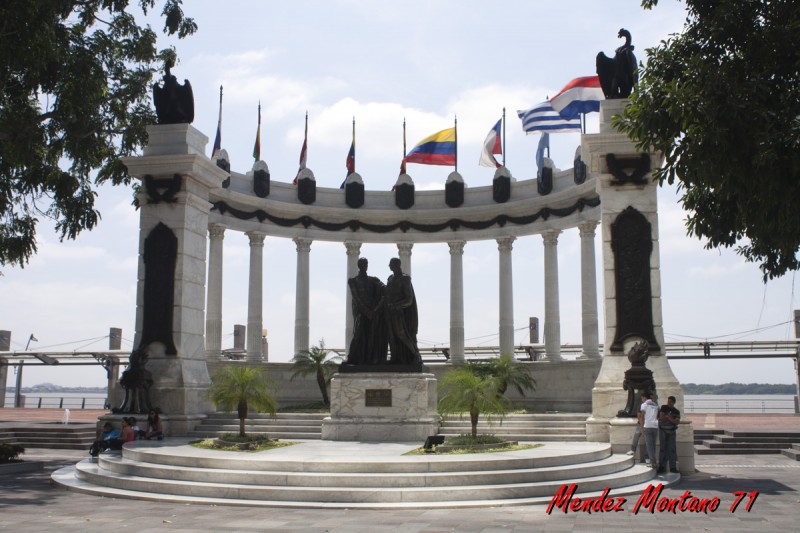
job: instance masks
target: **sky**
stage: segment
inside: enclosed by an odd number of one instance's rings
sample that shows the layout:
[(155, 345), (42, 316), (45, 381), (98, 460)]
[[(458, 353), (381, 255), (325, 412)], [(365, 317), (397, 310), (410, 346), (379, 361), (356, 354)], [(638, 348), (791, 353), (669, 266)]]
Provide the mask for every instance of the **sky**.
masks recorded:
[[(499, 1), (445, 0), (374, 2), (352, 0), (265, 2), (186, 2), (185, 13), (195, 18), (200, 31), (185, 40), (160, 38), (159, 47), (174, 45), (180, 59), (172, 74), (191, 81), (195, 98), (195, 126), (210, 139), (206, 154), (210, 154), (217, 125), (220, 85), (224, 86), (221, 145), (229, 152), (233, 171), (244, 173), (251, 169), (259, 100), (262, 106), (261, 153), (275, 181), (290, 182), (297, 170), (305, 112), (309, 113), (308, 168), (314, 171), (318, 187), (338, 187), (345, 175), (353, 117), (356, 122), (356, 163), (367, 189), (388, 191), (395, 182), (402, 154), (402, 122), (406, 119), (408, 147), (458, 120), (459, 170), (468, 186), (490, 185), (494, 169), (477, 166), (482, 140), (507, 108), (506, 165), (517, 180), (534, 178), (537, 135), (525, 135), (515, 112), (545, 101), (574, 77), (593, 75), (596, 52), (613, 55), (620, 26), (630, 30), (638, 60), (646, 61), (645, 50), (683, 28), (686, 7), (678, 1), (664, 0), (652, 11), (643, 10), (636, 0), (584, 1)], [(103, 219), (97, 228), (74, 241), (60, 242), (46, 219), (39, 224), (38, 253), (25, 268), (6, 266), (0, 279), (0, 329), (12, 331), (12, 350), (24, 350), (31, 333), (37, 340), (30, 349), (62, 351), (106, 348), (109, 327), (123, 328), (123, 348), (133, 348), (139, 223), (129, 187), (101, 187), (97, 203)], [(663, 316), (666, 341), (793, 339), (792, 310), (798, 307), (794, 274), (763, 284), (760, 271), (730, 250), (705, 250), (703, 242), (687, 236), (678, 190), (664, 186), (658, 193)], [(293, 345), (296, 252), (291, 240), (267, 237), (264, 249), (264, 325), (268, 332), (270, 361), (289, 361)], [(316, 242), (311, 247), (311, 341), (344, 347), (346, 280), (346, 256), (343, 244)], [(466, 345), (498, 344), (498, 259), (495, 241), (467, 243), (464, 255)], [(411, 271), (419, 303), (421, 347), (449, 342), (449, 253), (446, 244), (414, 245)], [(543, 247), (540, 235), (517, 239), (513, 250), (515, 343), (527, 342), (528, 316), (544, 317)], [(680, 381), (700, 383), (749, 382), (795, 383), (791, 359), (756, 361), (672, 361), (671, 366)], [(223, 347), (233, 347), (233, 324), (246, 324), (249, 245), (246, 235), (228, 231), (224, 240)], [(576, 228), (561, 234), (558, 249), (562, 343), (581, 343), (579, 236)], [(47, 382), (68, 386), (104, 386), (105, 372), (99, 367), (62, 367), (26, 367), (23, 386)], [(419, 190), (441, 189), (451, 168), (408, 164), (408, 171)], [(370, 275), (387, 278), (389, 258), (398, 255), (394, 245), (363, 245), (361, 254), (370, 260)], [(579, 134), (551, 135), (551, 156), (558, 168), (571, 168)], [(597, 113), (587, 117), (587, 133), (597, 133)], [(163, 26), (152, 14), (146, 18), (158, 30)], [(598, 265), (602, 257), (598, 236), (596, 249)]]

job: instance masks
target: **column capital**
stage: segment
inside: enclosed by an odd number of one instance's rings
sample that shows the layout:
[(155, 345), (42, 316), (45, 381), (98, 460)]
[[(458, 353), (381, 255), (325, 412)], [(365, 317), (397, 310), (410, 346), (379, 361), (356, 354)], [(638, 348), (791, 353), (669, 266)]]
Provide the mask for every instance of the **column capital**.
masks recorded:
[(561, 230), (547, 230), (541, 234), (545, 245), (556, 245), (558, 242), (558, 236), (562, 233)]
[(360, 253), (361, 248), (362, 244), (361, 242), (349, 241), (344, 241), (344, 245), (346, 248), (346, 252), (347, 256), (354, 256), (358, 257)]
[(400, 243), (396, 243), (399, 253), (404, 254), (411, 255), (414, 243), (404, 242)]
[(246, 232), (245, 235), (247, 235), (249, 239), (250, 245), (251, 247), (256, 246), (263, 246), (266, 235), (262, 233), (254, 232)]
[(221, 240), (224, 238), (224, 234), (226, 229), (225, 226), (220, 225), (216, 224), (211, 224), (208, 229), (210, 238), (213, 239), (217, 239)]
[(313, 241), (312, 239), (298, 237), (293, 239), (296, 245), (296, 250), (298, 253), (303, 252), (310, 252), (311, 245)]
[(512, 236), (508, 237), (497, 238), (496, 241), (498, 245), (498, 250), (501, 252), (511, 252), (513, 247), (513, 243), (516, 238)]
[(591, 220), (589, 221), (585, 221), (578, 225), (579, 233), (582, 238), (594, 238), (595, 234), (595, 230), (599, 223), (599, 222)]
[(466, 241), (448, 241), (448, 245), (450, 250), (450, 255), (463, 255), (463, 252)]

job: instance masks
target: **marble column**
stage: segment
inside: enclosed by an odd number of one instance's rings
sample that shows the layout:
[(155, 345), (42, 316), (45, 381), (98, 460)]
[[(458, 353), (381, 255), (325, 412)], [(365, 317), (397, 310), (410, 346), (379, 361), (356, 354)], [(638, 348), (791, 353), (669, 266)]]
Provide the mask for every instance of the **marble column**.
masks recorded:
[(294, 241), (296, 245), (297, 253), (297, 262), (296, 281), (295, 338), (294, 353), (296, 354), (309, 349), (309, 328), (310, 324), (309, 311), (309, 305), (310, 291), (309, 286), (310, 270), (309, 257), (312, 240), (307, 238), (295, 238)]
[(514, 346), (513, 303), (513, 277), (512, 252), (514, 237), (497, 238), (499, 254), (499, 346), (501, 355), (507, 353), (512, 355), (511, 360), (516, 361), (513, 356)]
[(398, 253), (399, 257), (401, 261), (401, 267), (403, 272), (411, 277), (411, 258), (413, 243), (403, 242), (405, 243), (397, 243)]
[(545, 360), (552, 361), (562, 361), (561, 355), (559, 295), (557, 245), (560, 230), (548, 230), (542, 234), (544, 245), (545, 314), (544, 319)]
[(598, 318), (596, 273), (595, 254), (595, 232), (598, 222), (594, 221), (586, 221), (578, 226), (581, 240), (581, 280), (582, 302), (582, 342), (583, 352), (579, 359), (600, 358), (599, 341)]
[(206, 356), (210, 359), (218, 359), (221, 355), (222, 317), (223, 251), (223, 242), (225, 227), (217, 225), (209, 225), (209, 255), (207, 285), (206, 326)]
[(345, 284), (346, 296), (346, 308), (345, 312), (346, 320), (345, 343), (345, 350), (349, 353), (349, 345), (353, 335), (354, 319), (352, 311), (352, 295), (347, 281), (351, 278), (355, 277), (358, 273), (358, 260), (362, 243), (359, 242), (345, 241), (344, 246), (346, 247), (347, 259), (347, 279)]
[(463, 252), (466, 241), (450, 241), (448, 244), (451, 258), (450, 265), (450, 355), (449, 362), (456, 365), (465, 363), (464, 346), (464, 306), (463, 283)]
[(251, 363), (262, 362), (263, 299), (263, 246), (266, 235), (254, 232), (247, 232), (250, 244), (250, 263), (248, 297), (248, 316), (246, 332), (247, 337), (246, 352), (246, 360)]

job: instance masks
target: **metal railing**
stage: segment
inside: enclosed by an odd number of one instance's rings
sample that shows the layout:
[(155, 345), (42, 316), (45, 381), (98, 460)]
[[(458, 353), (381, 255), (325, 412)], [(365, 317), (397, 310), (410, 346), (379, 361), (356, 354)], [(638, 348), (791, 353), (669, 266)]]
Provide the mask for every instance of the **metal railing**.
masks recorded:
[(795, 401), (793, 398), (757, 399), (751, 399), (744, 395), (740, 398), (730, 399), (713, 398), (705, 399), (690, 399), (684, 398), (684, 409), (688, 413), (795, 413)]

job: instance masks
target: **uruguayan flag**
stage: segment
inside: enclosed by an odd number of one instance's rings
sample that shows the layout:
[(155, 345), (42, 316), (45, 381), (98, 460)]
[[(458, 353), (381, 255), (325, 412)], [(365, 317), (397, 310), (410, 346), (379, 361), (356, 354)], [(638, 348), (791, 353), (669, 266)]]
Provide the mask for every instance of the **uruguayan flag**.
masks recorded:
[(519, 110), (517, 113), (522, 122), (522, 128), (526, 133), (539, 132), (557, 133), (558, 132), (581, 132), (581, 126), (580, 118), (565, 120), (554, 109), (549, 101), (546, 101), (526, 110)]

